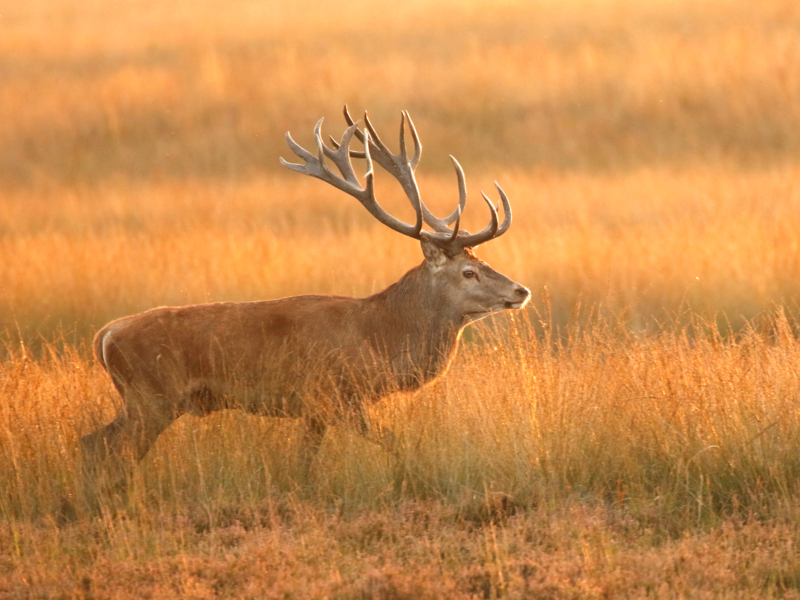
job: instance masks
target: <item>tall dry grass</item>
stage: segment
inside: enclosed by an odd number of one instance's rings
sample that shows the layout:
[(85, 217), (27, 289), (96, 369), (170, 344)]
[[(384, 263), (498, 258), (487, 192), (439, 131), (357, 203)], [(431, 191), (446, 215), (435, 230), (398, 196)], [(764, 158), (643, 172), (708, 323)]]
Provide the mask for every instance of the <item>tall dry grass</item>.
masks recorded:
[[(604, 590), (633, 595), (663, 584), (670, 594), (706, 592), (724, 597), (738, 589), (759, 597), (781, 595), (798, 587), (796, 509), (799, 475), (798, 342), (781, 312), (731, 342), (706, 323), (694, 322), (692, 331), (639, 337), (604, 323), (570, 329), (569, 339), (552, 350), (548, 320), (535, 326), (523, 320), (511, 321), (508, 335), (482, 327), (483, 344), (464, 347), (450, 374), (417, 394), (397, 395), (376, 406), (373, 417), (395, 429), (401, 445), (392, 457), (345, 429), (332, 429), (306, 480), (297, 461), (298, 424), (226, 411), (204, 419), (184, 418), (170, 428), (132, 476), (128, 496), (101, 495), (99, 518), (84, 502), (77, 437), (111, 418), (112, 388), (100, 369), (73, 351), (35, 360), (16, 354), (2, 366), (4, 404), (0, 410), (0, 513), (3, 519), (0, 535), (11, 552), (1, 565), (10, 575), (0, 590), (48, 589), (142, 594), (144, 589), (164, 598), (163, 584), (178, 597), (207, 588), (231, 597), (297, 586), (300, 574), (321, 588), (297, 588), (298, 598), (362, 586), (366, 576), (387, 589), (412, 587), (408, 597), (470, 592), (524, 597), (531, 589), (568, 591), (579, 580), (599, 594)], [(417, 577), (436, 556), (445, 561), (426, 584)], [(258, 573), (254, 572), (265, 543), (272, 553)], [(381, 556), (380, 563), (352, 563), (354, 556)], [(328, 579), (330, 565), (347, 570), (343, 578)], [(565, 580), (552, 579), (555, 573), (571, 573)]]
[[(800, 586), (795, 505), (798, 497), (797, 320), (800, 232), (800, 9), (789, 0), (501, 2), (305, 3), (33, 0), (2, 7), (0, 23), (0, 319), (4, 345), (0, 371), (0, 548), (0, 594), (12, 597), (268, 597), (285, 593), (303, 597), (577, 597), (624, 596), (792, 597)], [(464, 225), (482, 228), (487, 216), (475, 193), (498, 180), (513, 199), (514, 224), (507, 236), (480, 249), (481, 257), (535, 291), (530, 312), (471, 328), (449, 375), (415, 395), (395, 395), (372, 410), (401, 436), (400, 454), (393, 458), (343, 429), (333, 429), (307, 480), (296, 467), (298, 424), (225, 412), (202, 420), (185, 417), (167, 431), (132, 477), (129, 496), (102, 495), (100, 514), (89, 511), (79, 473), (78, 437), (112, 418), (120, 400), (88, 351), (91, 334), (110, 319), (163, 304), (267, 298), (304, 293), (369, 294), (390, 284), (421, 259), (415, 244), (382, 228), (350, 198), (279, 168), (286, 129), (306, 145), (319, 115), (334, 136), (343, 129), (339, 108), (346, 101), (355, 112), (366, 108), (386, 139), (393, 143), (399, 109), (410, 110), (426, 147), (418, 174), (425, 201), (443, 215), (457, 197), (447, 154), (464, 164), (472, 199)], [(385, 173), (377, 174), (381, 203), (408, 220), (411, 210)]]
[[(210, 507), (254, 503), (289, 493), (324, 501), (334, 498), (348, 505), (378, 507), (408, 498), (445, 500), (468, 510), (483, 510), (488, 495), (503, 505), (530, 506), (584, 496), (626, 505), (637, 514), (668, 523), (678, 531), (689, 524), (711, 522), (733, 514), (767, 515), (795, 501), (800, 470), (796, 364), (799, 345), (782, 311), (734, 340), (724, 340), (712, 323), (698, 322), (669, 334), (635, 336), (621, 323), (571, 327), (567, 339), (554, 341), (547, 321), (535, 327), (525, 320), (511, 320), (508, 330), (479, 329), (482, 344), (466, 345), (448, 375), (418, 393), (396, 395), (374, 407), (375, 418), (392, 428), (401, 439), (399, 455), (394, 458), (342, 428), (327, 437), (311, 481), (302, 479), (295, 458), (300, 425), (291, 420), (265, 419), (227, 411), (204, 419), (185, 417), (164, 433), (136, 476), (143, 503), (149, 494), (168, 512), (178, 511), (187, 497)], [(103, 370), (73, 349), (59, 354), (53, 347), (41, 361), (16, 352), (3, 365), (1, 484), (6, 491), (0, 509), (8, 519), (58, 514), (65, 499), (84, 511), (77, 438), (112, 419), (119, 400)]]

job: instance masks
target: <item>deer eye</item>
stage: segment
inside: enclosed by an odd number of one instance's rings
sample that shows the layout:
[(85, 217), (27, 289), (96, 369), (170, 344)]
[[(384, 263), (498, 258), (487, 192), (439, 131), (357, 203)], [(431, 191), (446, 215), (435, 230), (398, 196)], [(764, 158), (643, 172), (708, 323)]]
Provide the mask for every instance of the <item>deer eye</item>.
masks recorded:
[(463, 272), (463, 276), (466, 278), (471, 278), (476, 277), (476, 273), (474, 271), (470, 270), (466, 270), (464, 271)]

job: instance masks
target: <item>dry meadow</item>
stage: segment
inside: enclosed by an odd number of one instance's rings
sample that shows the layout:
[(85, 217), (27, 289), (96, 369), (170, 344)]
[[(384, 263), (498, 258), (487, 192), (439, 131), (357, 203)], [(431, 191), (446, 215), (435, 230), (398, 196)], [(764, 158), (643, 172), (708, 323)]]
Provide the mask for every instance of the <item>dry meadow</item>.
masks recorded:
[[(0, 6), (0, 393), (0, 598), (800, 598), (800, 29), (800, 7), (794, 0), (410, 1), (401, 4), (194, 0), (31, 0)], [(481, 228), (488, 216), (477, 192), (499, 181), (511, 198), (515, 221), (507, 235), (479, 249), (480, 257), (534, 291), (528, 310), (471, 326), (448, 374), (416, 394), (397, 394), (374, 406), (373, 417), (395, 429), (401, 443), (395, 457), (342, 428), (330, 431), (309, 474), (298, 467), (298, 424), (225, 411), (203, 419), (184, 417), (163, 435), (130, 479), (128, 495), (103, 494), (93, 511), (81, 485), (77, 438), (112, 419), (119, 402), (107, 377), (90, 355), (90, 338), (106, 321), (156, 306), (320, 293), (363, 296), (381, 290), (423, 259), (416, 243), (381, 227), (356, 201), (325, 185), (280, 168), (286, 130), (307, 147), (317, 118), (335, 138), (345, 129), (340, 109), (346, 102), (355, 113), (365, 110), (393, 148), (401, 109), (409, 110), (424, 142), (418, 177), (425, 202), (441, 215), (453, 209), (458, 195), (448, 153), (464, 165), (470, 194), (464, 226)], [(387, 173), (377, 172), (379, 199), (392, 212), (410, 220), (411, 209)]]

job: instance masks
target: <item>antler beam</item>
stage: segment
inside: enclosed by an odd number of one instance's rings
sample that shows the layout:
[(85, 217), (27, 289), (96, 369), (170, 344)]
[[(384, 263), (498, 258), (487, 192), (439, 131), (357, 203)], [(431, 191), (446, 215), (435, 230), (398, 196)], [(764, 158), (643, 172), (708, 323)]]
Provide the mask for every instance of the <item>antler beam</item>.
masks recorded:
[[(457, 160), (451, 155), (458, 181), (459, 202), (455, 211), (443, 220), (432, 214), (422, 201), (414, 173), (421, 157), (422, 145), (408, 111), (401, 112), (398, 154), (393, 154), (383, 142), (365, 112), (364, 116), (365, 130), (361, 131), (345, 105), (343, 113), (348, 126), (339, 143), (330, 137), (334, 149), (329, 148), (321, 139), (322, 118), (315, 126), (314, 133), (317, 150), (316, 156), (298, 145), (287, 131), (286, 138), (289, 146), (306, 164), (290, 163), (281, 158), (281, 164), (297, 172), (318, 178), (354, 197), (381, 223), (402, 234), (417, 239), (423, 235), (451, 254), (457, 253), (468, 247), (473, 247), (502, 235), (510, 227), (512, 216), (509, 200), (500, 186), (495, 182), (503, 205), (504, 219), (500, 225), (495, 206), (485, 194), (481, 193), (491, 212), (491, 222), (480, 232), (473, 234), (459, 228), (461, 215), (466, 205), (467, 194), (464, 172)], [(377, 202), (374, 191), (373, 159), (399, 182), (416, 214), (416, 221), (413, 225), (404, 222), (386, 212)], [(351, 157), (366, 159), (365, 187), (361, 186), (352, 166)], [(410, 130), (414, 146), (414, 155), (409, 161), (405, 139), (406, 122)], [(350, 144), (354, 136), (364, 144), (364, 151), (350, 150)], [(325, 164), (326, 157), (335, 164), (341, 175), (335, 173)], [(422, 231), (423, 222), (434, 230)]]
[[(398, 232), (418, 240), (422, 226), (422, 216), (417, 202), (415, 210), (417, 216), (415, 225), (407, 224), (386, 212), (378, 203), (374, 193), (374, 175), (368, 142), (365, 146), (364, 156), (367, 162), (366, 187), (361, 187), (355, 174), (349, 156), (349, 145), (353, 136), (358, 130), (356, 124), (352, 124), (344, 133), (340, 144), (335, 151), (325, 145), (321, 137), (321, 127), (324, 119), (320, 119), (315, 126), (314, 134), (319, 153), (316, 156), (296, 143), (287, 131), (286, 137), (288, 145), (296, 155), (305, 161), (305, 165), (288, 162), (280, 157), (281, 164), (294, 171), (318, 178), (354, 197), (381, 223)], [(330, 158), (340, 171), (341, 176), (337, 175), (326, 166), (325, 157)], [(413, 207), (415, 201), (411, 198)]]

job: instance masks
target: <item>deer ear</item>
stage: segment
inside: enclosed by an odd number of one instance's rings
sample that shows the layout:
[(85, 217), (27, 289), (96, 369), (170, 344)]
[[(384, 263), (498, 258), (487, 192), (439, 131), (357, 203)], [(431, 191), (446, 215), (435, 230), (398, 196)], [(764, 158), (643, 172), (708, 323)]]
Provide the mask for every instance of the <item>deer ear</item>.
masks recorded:
[(423, 236), (420, 241), (425, 259), (429, 266), (435, 269), (439, 269), (443, 267), (447, 260), (447, 256), (441, 248), (429, 239)]

